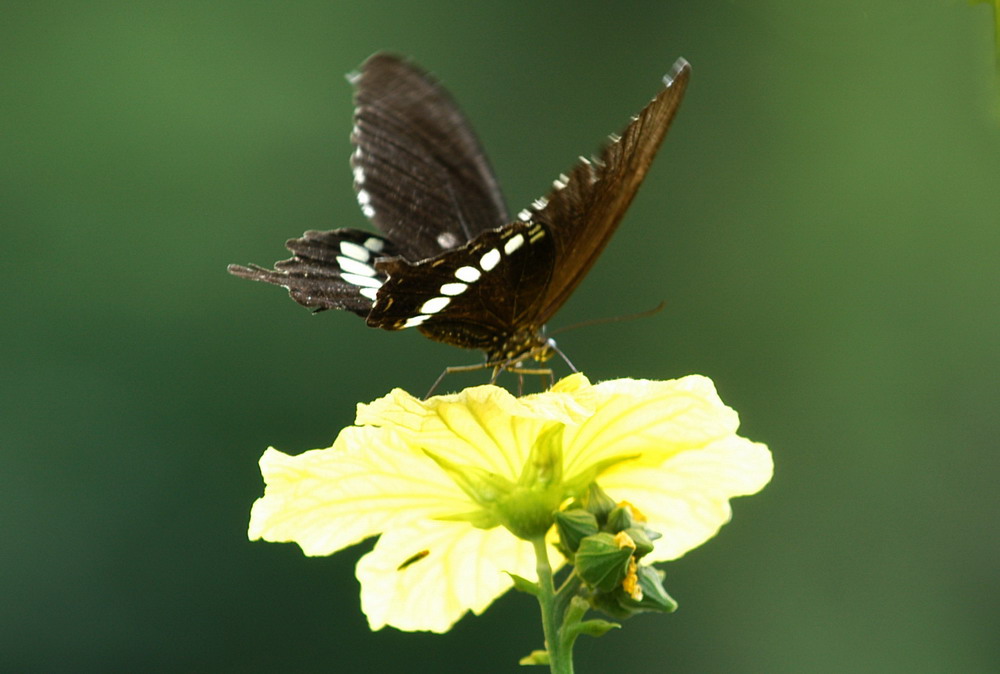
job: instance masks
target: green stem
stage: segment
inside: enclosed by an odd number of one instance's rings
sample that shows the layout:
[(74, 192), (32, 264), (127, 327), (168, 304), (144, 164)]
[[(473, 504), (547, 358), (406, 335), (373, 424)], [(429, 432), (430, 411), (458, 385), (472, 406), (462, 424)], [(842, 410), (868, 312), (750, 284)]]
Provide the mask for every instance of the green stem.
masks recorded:
[(560, 611), (557, 601), (552, 570), (548, 558), (544, 537), (539, 537), (532, 541), (535, 550), (539, 592), (537, 596), (541, 610), (545, 644), (549, 657), (551, 674), (573, 674), (572, 654), (570, 648), (565, 648), (559, 629), (564, 609)]

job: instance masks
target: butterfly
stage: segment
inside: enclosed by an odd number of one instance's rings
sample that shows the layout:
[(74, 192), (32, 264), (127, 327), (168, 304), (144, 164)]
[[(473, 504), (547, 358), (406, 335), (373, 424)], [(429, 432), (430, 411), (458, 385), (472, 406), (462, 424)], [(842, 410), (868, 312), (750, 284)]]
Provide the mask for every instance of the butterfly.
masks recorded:
[(427, 72), (395, 54), (376, 53), (348, 78), (355, 88), (352, 167), (358, 204), (379, 233), (347, 228), (308, 232), (285, 243), (294, 256), (269, 268), (230, 265), (227, 271), (239, 277), (284, 286), (295, 301), (314, 310), (341, 309), (361, 315), (371, 327), (393, 330), (416, 328), (432, 340), (486, 352), (485, 368), (514, 369), (529, 357), (540, 362), (550, 357), (556, 344), (544, 335), (544, 325), (565, 302), (596, 261), (637, 192), (663, 140), (687, 87), (691, 66), (680, 58), (664, 81), (664, 87), (619, 135), (613, 135), (596, 156), (580, 159), (573, 168), (553, 181), (551, 191), (511, 218), (498, 182), (472, 128), (447, 91)]

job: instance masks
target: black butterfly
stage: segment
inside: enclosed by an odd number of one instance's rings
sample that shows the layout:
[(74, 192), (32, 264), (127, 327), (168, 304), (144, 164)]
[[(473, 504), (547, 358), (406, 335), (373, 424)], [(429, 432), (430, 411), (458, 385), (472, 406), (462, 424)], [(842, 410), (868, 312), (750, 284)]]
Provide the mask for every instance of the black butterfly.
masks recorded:
[(482, 349), (495, 372), (518, 365), (524, 358), (547, 359), (555, 345), (543, 336), (543, 327), (589, 271), (619, 223), (644, 178), (676, 112), (688, 82), (690, 67), (682, 58), (675, 63), (662, 91), (592, 160), (581, 158), (569, 174), (559, 175), (551, 192), (511, 219), (492, 169), (471, 127), (448, 93), (426, 72), (396, 56), (380, 52), (369, 58), (349, 80), (356, 86), (352, 165), (358, 203), (381, 234), (352, 229), (309, 231), (285, 244), (295, 257), (275, 263), (275, 269), (230, 265), (230, 274), (285, 287), (296, 302), (316, 310), (346, 309), (366, 318), (368, 326), (392, 330), (415, 327), (431, 339), (466, 348)]

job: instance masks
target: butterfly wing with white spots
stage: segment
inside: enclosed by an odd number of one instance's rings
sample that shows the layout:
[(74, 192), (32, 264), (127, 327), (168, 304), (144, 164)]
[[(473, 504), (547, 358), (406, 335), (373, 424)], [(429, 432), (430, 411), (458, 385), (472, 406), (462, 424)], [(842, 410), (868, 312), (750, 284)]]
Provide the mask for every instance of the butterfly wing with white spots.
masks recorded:
[(276, 264), (274, 270), (230, 265), (231, 274), (286, 287), (295, 301), (315, 309), (342, 308), (366, 317), (369, 326), (393, 330), (415, 327), (432, 339), (462, 347), (485, 350), (488, 363), (505, 367), (527, 356), (544, 356), (549, 343), (542, 335), (543, 324), (559, 309), (595, 262), (625, 213), (663, 140), (684, 93), (690, 70), (683, 58), (677, 62), (662, 91), (592, 160), (582, 159), (569, 174), (554, 181), (553, 190), (509, 222), (497, 182), (469, 124), (445, 91), (424, 71), (393, 55), (375, 54), (350, 79), (356, 87), (353, 169), (359, 205), (384, 237), (347, 229), (309, 233), (286, 244), (296, 256)]
[(383, 53), (372, 55), (350, 79), (356, 89), (354, 123), (351, 139), (356, 148), (351, 158), (355, 188), (362, 211), (385, 236), (396, 243), (402, 256), (411, 261), (422, 260), (462, 245), (483, 231), (503, 226), (510, 221), (498, 183), (479, 142), (467, 120), (447, 92), (429, 74), (397, 56)]
[(539, 225), (515, 221), (505, 227), (487, 231), (461, 247), (427, 260), (411, 263), (400, 257), (380, 260), (376, 264), (377, 271), (389, 277), (367, 319), (369, 325), (391, 329), (415, 327), (432, 339), (458, 346), (486, 350), (489, 362), (506, 361), (542, 344), (536, 344), (537, 326), (533, 323), (534, 306), (550, 282), (554, 258), (553, 242)]
[(294, 253), (294, 257), (276, 263), (273, 271), (255, 265), (243, 266), (230, 264), (227, 271), (239, 277), (265, 282), (284, 287), (296, 302), (317, 311), (332, 309), (348, 310), (365, 318), (370, 312), (377, 292), (387, 277), (375, 268), (375, 259), (399, 253), (391, 241), (367, 232), (350, 229), (339, 229), (330, 231), (307, 231), (299, 238), (289, 239), (285, 246)]
[[(311, 231), (285, 244), (295, 257), (276, 263), (273, 271), (254, 265), (229, 265), (229, 272), (240, 277), (284, 286), (295, 301), (314, 310), (345, 309), (367, 318), (386, 275), (374, 268), (376, 258), (402, 256), (404, 260), (418, 262), (467, 243), (475, 235), (510, 222), (499, 186), (471, 126), (451, 98), (433, 77), (397, 56), (379, 52), (368, 59), (349, 79), (355, 87), (355, 124), (351, 136), (355, 149), (350, 159), (359, 206), (384, 237), (353, 229), (339, 229), (325, 232)], [(369, 323), (386, 329), (397, 329), (394, 324)]]
[[(517, 221), (497, 230), (482, 234), (465, 245), (413, 264), (402, 260), (376, 262), (376, 268), (390, 277), (368, 318), (369, 325), (391, 329), (416, 326), (432, 339), (460, 346), (485, 350), (490, 363), (515, 362), (525, 355), (543, 353), (548, 343), (540, 331), (585, 276), (613, 234), (643, 180), (677, 110), (688, 80), (690, 67), (682, 58), (664, 80), (665, 86), (619, 135), (615, 134), (597, 156), (589, 160), (582, 158), (568, 175), (559, 175), (550, 193), (519, 213)], [(477, 279), (458, 294), (450, 274), (458, 270), (474, 270)]]

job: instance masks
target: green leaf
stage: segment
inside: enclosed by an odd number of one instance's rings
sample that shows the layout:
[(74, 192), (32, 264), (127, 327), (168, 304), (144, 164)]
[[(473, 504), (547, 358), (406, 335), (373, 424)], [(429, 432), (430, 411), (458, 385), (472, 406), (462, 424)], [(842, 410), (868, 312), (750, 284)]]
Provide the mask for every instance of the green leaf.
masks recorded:
[(510, 573), (508, 571), (508, 574), (514, 582), (514, 589), (521, 592), (534, 596), (538, 596), (540, 591), (538, 584), (516, 574)]
[(568, 631), (574, 637), (582, 634), (594, 637), (598, 637), (602, 636), (613, 629), (618, 629), (622, 627), (618, 623), (597, 619), (591, 619), (572, 626)]
[(550, 665), (550, 660), (548, 652), (544, 650), (536, 650), (518, 661), (520, 665)]

